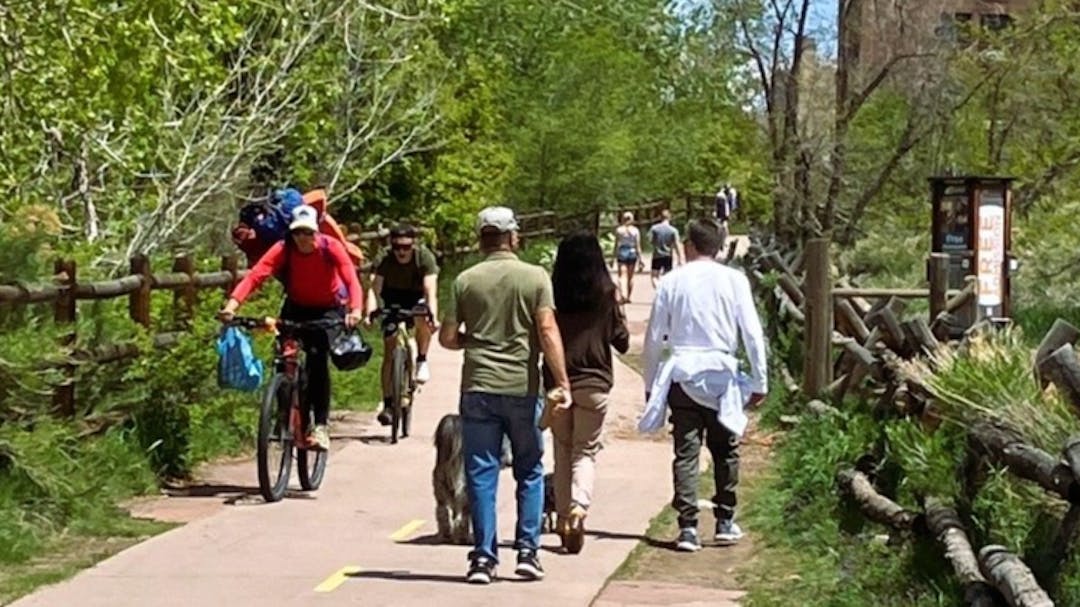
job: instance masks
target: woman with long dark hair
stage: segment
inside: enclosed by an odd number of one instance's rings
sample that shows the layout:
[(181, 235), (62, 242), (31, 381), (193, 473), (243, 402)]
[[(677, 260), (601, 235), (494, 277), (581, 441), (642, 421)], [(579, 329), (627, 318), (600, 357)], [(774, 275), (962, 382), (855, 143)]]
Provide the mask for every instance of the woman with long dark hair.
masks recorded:
[[(554, 439), (554, 475), (558, 533), (566, 550), (571, 553), (579, 553), (584, 544), (584, 521), (592, 499), (596, 453), (601, 449), (601, 433), (613, 379), (611, 346), (624, 354), (629, 346), (629, 336), (624, 316), (618, 303), (618, 291), (608, 271), (601, 246), (595, 235), (582, 231), (564, 238), (559, 245), (552, 274), (556, 319), (562, 336), (571, 388), (572, 405), (567, 409), (556, 410), (550, 421)], [(550, 377), (545, 368), (545, 377), (548, 387), (554, 387)]]

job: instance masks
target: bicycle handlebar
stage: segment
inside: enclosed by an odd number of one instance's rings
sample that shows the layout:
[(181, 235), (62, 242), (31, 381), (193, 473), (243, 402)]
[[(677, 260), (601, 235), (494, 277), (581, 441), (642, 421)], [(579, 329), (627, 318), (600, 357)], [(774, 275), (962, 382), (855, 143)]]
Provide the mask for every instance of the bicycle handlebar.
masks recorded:
[(272, 317), (245, 317), (237, 316), (223, 323), (226, 326), (237, 326), (248, 329), (285, 330), (293, 331), (304, 329), (329, 329), (343, 327), (345, 323), (343, 319), (324, 319), (308, 321), (294, 321)]
[(425, 317), (432, 318), (431, 310), (424, 304), (418, 304), (418, 305), (408, 309), (393, 305), (388, 308), (378, 308), (369, 314), (369, 319), (374, 320), (382, 316), (390, 316), (395, 318), (404, 319), (420, 317)]

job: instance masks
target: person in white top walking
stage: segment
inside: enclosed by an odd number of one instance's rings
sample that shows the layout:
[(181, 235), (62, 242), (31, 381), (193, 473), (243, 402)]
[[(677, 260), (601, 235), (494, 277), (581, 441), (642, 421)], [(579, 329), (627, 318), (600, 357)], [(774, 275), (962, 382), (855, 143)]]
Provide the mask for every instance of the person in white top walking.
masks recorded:
[[(694, 552), (702, 547), (697, 532), (697, 492), (700, 452), (703, 440), (714, 462), (716, 493), (713, 500), (717, 522), (714, 539), (721, 545), (735, 544), (743, 535), (734, 520), (739, 461), (738, 445), (748, 422), (743, 407), (755, 407), (767, 394), (767, 368), (764, 338), (746, 275), (713, 260), (723, 246), (724, 230), (714, 219), (694, 220), (688, 226), (685, 249), (687, 264), (673, 271), (659, 282), (644, 343), (645, 382), (647, 407), (638, 429), (647, 432), (662, 428), (666, 407), (671, 409), (670, 420), (674, 427), (673, 502), (680, 528), (676, 549)], [(751, 365), (751, 377), (740, 373), (735, 355), (741, 338)]]

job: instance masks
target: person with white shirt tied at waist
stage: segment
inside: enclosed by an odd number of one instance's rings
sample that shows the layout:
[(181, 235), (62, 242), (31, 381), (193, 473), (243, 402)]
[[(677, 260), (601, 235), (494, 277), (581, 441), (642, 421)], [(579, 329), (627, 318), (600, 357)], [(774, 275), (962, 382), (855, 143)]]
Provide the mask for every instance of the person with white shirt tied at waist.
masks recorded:
[[(767, 368), (764, 338), (747, 277), (742, 273), (713, 260), (724, 244), (724, 230), (714, 219), (693, 220), (688, 226), (685, 250), (687, 263), (661, 279), (654, 299), (643, 351), (647, 405), (638, 430), (651, 433), (664, 427), (665, 412), (670, 406), (674, 440), (674, 496), (672, 504), (677, 513), (680, 531), (675, 547), (681, 551), (697, 551), (702, 547), (697, 532), (698, 515), (697, 494), (700, 450), (704, 441), (713, 458), (716, 492), (713, 501), (717, 521), (714, 539), (719, 545), (735, 545), (743, 534), (734, 520), (739, 461), (738, 446), (748, 422), (743, 408), (757, 406), (767, 394)], [(752, 369), (749, 377), (739, 371), (735, 355), (741, 338)]]

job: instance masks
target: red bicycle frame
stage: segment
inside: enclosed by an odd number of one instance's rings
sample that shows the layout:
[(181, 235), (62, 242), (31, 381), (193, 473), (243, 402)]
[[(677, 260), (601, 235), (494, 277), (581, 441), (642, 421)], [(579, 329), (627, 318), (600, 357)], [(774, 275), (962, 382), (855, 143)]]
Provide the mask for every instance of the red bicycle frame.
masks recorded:
[[(289, 420), (292, 430), (294, 446), (299, 449), (305, 449), (311, 446), (310, 438), (305, 432), (300, 401), (299, 376), (299, 362), (300, 342), (291, 335), (275, 341), (276, 356), (282, 367), (284, 374), (294, 386), (291, 392), (289, 415)], [(276, 336), (280, 335), (275, 323), (271, 328)]]

